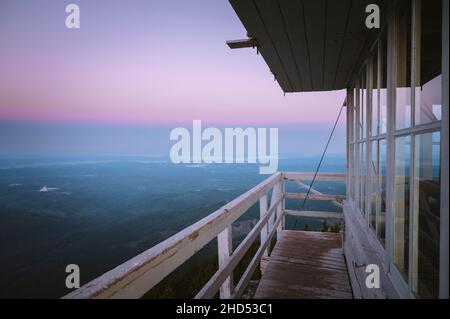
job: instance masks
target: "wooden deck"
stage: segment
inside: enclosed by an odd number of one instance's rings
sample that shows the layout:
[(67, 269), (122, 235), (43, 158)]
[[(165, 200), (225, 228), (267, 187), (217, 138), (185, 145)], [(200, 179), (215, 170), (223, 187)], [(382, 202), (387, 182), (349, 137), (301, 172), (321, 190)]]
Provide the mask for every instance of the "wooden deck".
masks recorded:
[(342, 248), (341, 234), (335, 233), (293, 231), (285, 230), (278, 240), (266, 264), (263, 268), (263, 274), (254, 298), (259, 299), (320, 299), (327, 298), (352, 299), (352, 291)]

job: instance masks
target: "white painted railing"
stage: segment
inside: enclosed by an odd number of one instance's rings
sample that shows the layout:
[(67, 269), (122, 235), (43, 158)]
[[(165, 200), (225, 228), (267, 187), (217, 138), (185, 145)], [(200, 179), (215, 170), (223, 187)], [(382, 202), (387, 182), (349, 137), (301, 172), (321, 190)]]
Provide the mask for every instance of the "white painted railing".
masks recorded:
[[(285, 198), (305, 198), (305, 194), (284, 193), (284, 180), (292, 180), (304, 188), (308, 186), (300, 181), (311, 180), (313, 175), (309, 173), (276, 173), (245, 193), (196, 223), (186, 228), (173, 236), (88, 283), (62, 298), (139, 298), (147, 292), (217, 236), (218, 242), (219, 269), (198, 293), (195, 298), (212, 298), (220, 291), (220, 298), (239, 298), (244, 291), (252, 275), (263, 257), (268, 255), (270, 243), (275, 233), (283, 229), (285, 215), (318, 217), (323, 218), (342, 218), (342, 214), (326, 212), (293, 211), (284, 209)], [(260, 219), (250, 232), (233, 252), (232, 245), (232, 224), (259, 200)], [(260, 246), (238, 283), (234, 286), (233, 271), (252, 245), (260, 237)], [(339, 206), (344, 196), (328, 195), (322, 194), (312, 188), (308, 198), (312, 200), (330, 200)], [(339, 181), (345, 182), (345, 174), (318, 174), (316, 180)], [(271, 199), (269, 204), (268, 196), (271, 191)]]

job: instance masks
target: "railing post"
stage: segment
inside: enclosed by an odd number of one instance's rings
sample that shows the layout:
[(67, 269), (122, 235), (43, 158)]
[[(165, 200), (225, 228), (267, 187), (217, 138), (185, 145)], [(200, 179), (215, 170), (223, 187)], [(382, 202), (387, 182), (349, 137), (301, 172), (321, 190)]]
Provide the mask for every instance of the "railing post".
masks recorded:
[[(271, 200), (271, 205), (277, 201), (282, 195), (283, 197), (283, 179), (280, 179), (282, 180), (273, 187), (273, 188)], [(282, 213), (282, 211), (284, 207), (284, 199), (279, 202), (279, 203), (276, 209), (276, 214), (275, 221)], [(282, 231), (285, 227), (285, 223), (284, 216), (277, 228), (277, 237), (278, 239), (281, 234), (281, 229)]]
[[(232, 226), (230, 225), (220, 233), (219, 233), (217, 237), (218, 241), (218, 256), (219, 268), (227, 264), (229, 260), (232, 253)], [(220, 299), (229, 299), (234, 288), (233, 279), (233, 274), (231, 273), (230, 275), (224, 282), (220, 288)]]
[[(268, 210), (268, 200), (267, 195), (263, 195), (260, 199), (259, 203), (260, 205), (260, 220), (264, 217)], [(261, 245), (265, 242), (268, 236), (268, 231), (269, 231), (268, 227), (271, 223), (269, 219), (266, 225), (265, 224), (260, 233), (260, 239)], [(269, 247), (264, 251), (263, 256), (264, 257), (268, 256), (269, 251)]]

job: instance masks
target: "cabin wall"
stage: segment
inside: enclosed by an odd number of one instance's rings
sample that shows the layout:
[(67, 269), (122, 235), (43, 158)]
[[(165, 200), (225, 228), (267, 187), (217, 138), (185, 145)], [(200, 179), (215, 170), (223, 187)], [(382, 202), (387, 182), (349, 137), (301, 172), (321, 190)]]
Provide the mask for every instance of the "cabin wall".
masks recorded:
[[(355, 298), (448, 298), (448, 229), (448, 59), (448, 1), (399, 0), (391, 3), (385, 25), (380, 30), (378, 38), (365, 55), (364, 61), (355, 71), (347, 91), (347, 199), (344, 206), (345, 221), (344, 248)], [(366, 267), (369, 263), (379, 266), (381, 288), (366, 288)], [(442, 43), (438, 39), (439, 29), (442, 31)], [(436, 48), (442, 48), (441, 56)]]
[[(345, 201), (343, 210), (345, 218), (345, 228), (343, 246), (344, 252), (353, 290), (354, 298), (359, 299), (386, 299), (384, 298), (395, 299), (402, 297), (394, 287), (383, 257), (382, 253), (380, 253), (379, 245), (376, 238), (371, 236), (364, 220), (357, 211), (355, 207), (355, 203), (351, 201)], [(366, 285), (366, 280), (368, 273), (366, 273), (366, 266), (372, 264), (379, 265), (380, 275), (380, 288), (368, 288)]]

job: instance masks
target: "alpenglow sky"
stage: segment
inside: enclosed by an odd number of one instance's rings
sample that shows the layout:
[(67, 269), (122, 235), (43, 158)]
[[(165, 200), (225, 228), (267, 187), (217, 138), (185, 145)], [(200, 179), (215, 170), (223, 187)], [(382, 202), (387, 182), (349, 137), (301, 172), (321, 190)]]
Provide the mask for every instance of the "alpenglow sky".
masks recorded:
[[(74, 0), (69, 2), (57, 0), (0, 0), (0, 154), (63, 153), (125, 153), (166, 154), (169, 142), (168, 131), (177, 126), (190, 126), (195, 118), (207, 124), (222, 127), (250, 126), (279, 128), (281, 153), (320, 153), (324, 145), (344, 98), (344, 92), (283, 94), (261, 57), (252, 49), (230, 50), (226, 45), (226, 40), (244, 38), (247, 33), (227, 0)], [(81, 29), (67, 29), (65, 6), (70, 2), (78, 4), (81, 11)], [(344, 118), (329, 151), (344, 154)]]

